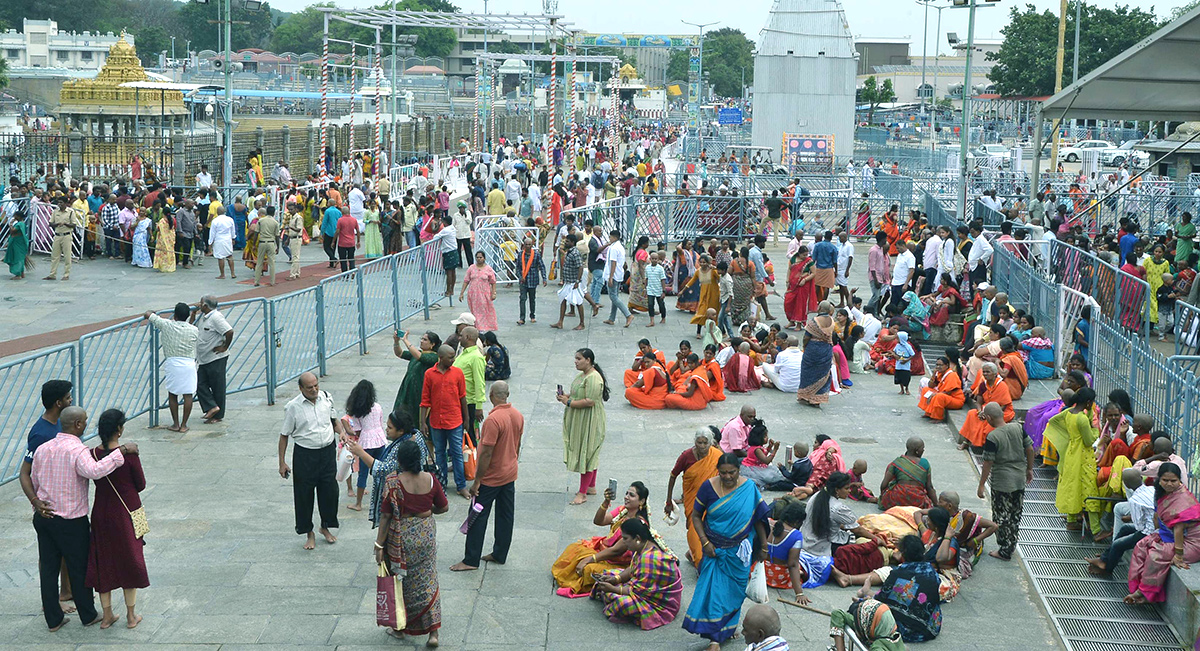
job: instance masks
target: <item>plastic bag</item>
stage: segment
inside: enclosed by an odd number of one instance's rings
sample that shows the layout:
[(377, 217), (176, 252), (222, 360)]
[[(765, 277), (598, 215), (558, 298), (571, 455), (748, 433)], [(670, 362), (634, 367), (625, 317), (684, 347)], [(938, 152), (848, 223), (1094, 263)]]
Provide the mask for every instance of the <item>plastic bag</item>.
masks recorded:
[(769, 601), (768, 587), (767, 585), (764, 566), (762, 562), (755, 562), (752, 568), (749, 581), (746, 590), (746, 597), (754, 602), (762, 604)]
[(474, 481), (476, 472), (478, 460), (477, 449), (468, 434), (464, 430), (463, 435), (463, 446), (462, 453), (464, 470), (464, 474), (467, 481)]
[(337, 462), (336, 479), (339, 483), (345, 480), (351, 475), (355, 458), (353, 454), (347, 447), (343, 447), (339, 453)]

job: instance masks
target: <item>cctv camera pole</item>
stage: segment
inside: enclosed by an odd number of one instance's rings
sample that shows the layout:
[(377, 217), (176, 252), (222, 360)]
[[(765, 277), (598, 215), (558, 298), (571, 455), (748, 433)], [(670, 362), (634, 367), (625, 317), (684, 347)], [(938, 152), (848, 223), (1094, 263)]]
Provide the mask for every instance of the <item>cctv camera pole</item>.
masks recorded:
[(971, 83), (973, 43), (975, 20), (976, 0), (970, 0), (968, 31), (966, 49), (964, 83), (962, 91), (962, 120), (960, 154), (960, 182), (957, 213), (960, 221), (965, 222), (969, 221), (967, 201), (968, 165), (968, 155), (971, 114)]
[[(397, 27), (395, 18), (393, 15), (391, 28), (391, 41), (392, 49), (391, 72), (389, 88), (389, 95), (391, 108), (389, 132), (390, 136), (389, 159), (389, 166), (397, 165), (396, 150), (397, 131), (396, 126), (396, 105), (397, 101), (396, 88), (397, 70), (396, 66), (398, 53), (397, 42)], [(393, 14), (397, 11), (397, 0), (393, 0), (392, 5)], [(390, 169), (385, 169), (382, 173), (386, 176), (390, 174)], [(451, 108), (453, 103), (451, 99)]]
[[(222, 173), (225, 187), (231, 186), (233, 182), (232, 159), (232, 137), (233, 133), (232, 120), (232, 104), (233, 100), (232, 89), (231, 50), (231, 29), (232, 25), (230, 0), (224, 0), (224, 90), (225, 102), (223, 114), (224, 126), (223, 142), (224, 146), (224, 151)], [(222, 200), (229, 200), (223, 196)]]

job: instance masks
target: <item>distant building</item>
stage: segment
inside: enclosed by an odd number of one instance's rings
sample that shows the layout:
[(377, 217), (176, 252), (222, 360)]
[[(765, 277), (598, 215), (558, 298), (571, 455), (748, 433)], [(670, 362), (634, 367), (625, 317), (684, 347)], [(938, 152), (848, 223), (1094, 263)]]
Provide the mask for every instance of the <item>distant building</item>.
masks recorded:
[[(99, 70), (107, 60), (109, 49), (121, 38), (111, 32), (104, 34), (88, 32), (60, 32), (55, 20), (38, 20), (24, 19), (22, 32), (10, 29), (0, 34), (0, 56), (8, 61), (10, 68), (30, 67)], [(132, 46), (134, 37), (127, 35), (126, 39)]]
[[(881, 83), (885, 80), (892, 80), (897, 103), (910, 103), (948, 98), (954, 100), (956, 107), (960, 102), (966, 64), (965, 57), (957, 50), (954, 55), (935, 56), (932, 52), (923, 58), (919, 53), (907, 58), (907, 63), (874, 63), (864, 71), (862, 63), (863, 50), (860, 41), (858, 45), (860, 57), (857, 86), (861, 87), (866, 78), (873, 76)], [(972, 85), (975, 95), (995, 92), (989, 77), (997, 62), (987, 60), (987, 55), (998, 51), (1003, 41), (976, 39), (972, 62)], [(922, 73), (924, 73), (924, 84), (922, 87)]]

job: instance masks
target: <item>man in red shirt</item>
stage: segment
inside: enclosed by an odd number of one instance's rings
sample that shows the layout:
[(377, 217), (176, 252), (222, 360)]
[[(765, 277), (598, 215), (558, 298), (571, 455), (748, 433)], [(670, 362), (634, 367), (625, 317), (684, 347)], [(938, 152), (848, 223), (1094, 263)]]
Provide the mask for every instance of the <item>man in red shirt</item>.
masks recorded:
[(448, 446), (452, 464), (456, 489), (460, 496), (469, 499), (463, 463), (463, 427), (467, 414), (465, 377), (461, 369), (454, 367), (455, 353), (453, 348), (444, 344), (438, 348), (438, 363), (425, 372), (420, 405), (420, 427), (423, 433), (433, 441), (435, 452), (435, 460), (439, 473), (439, 480), (446, 486), (448, 473), (446, 454)]
[[(451, 567), (451, 571), (466, 571), (478, 569), (480, 560), (504, 564), (510, 547), (515, 514), (515, 486), (524, 420), (523, 415), (508, 402), (509, 386), (506, 381), (495, 381), (489, 390), (489, 399), (493, 406), (482, 426), (477, 473), (469, 492), (483, 508), (468, 530), (464, 559)], [(496, 506), (495, 539), (492, 554), (481, 557), (489, 515), (493, 502)]]
[(358, 232), (358, 222), (348, 211), (344, 211), (342, 215), (336, 222), (336, 243), (341, 272), (355, 268), (354, 256)]

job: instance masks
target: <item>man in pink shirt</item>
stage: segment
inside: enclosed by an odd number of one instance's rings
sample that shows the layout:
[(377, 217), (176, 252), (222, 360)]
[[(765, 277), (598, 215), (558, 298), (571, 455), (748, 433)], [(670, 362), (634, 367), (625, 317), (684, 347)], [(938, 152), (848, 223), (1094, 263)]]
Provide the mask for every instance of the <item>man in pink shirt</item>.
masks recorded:
[(336, 243), (341, 272), (355, 268), (354, 256), (355, 252), (359, 223), (350, 212), (343, 212), (342, 216), (336, 221)]
[(87, 413), (82, 407), (71, 406), (64, 409), (60, 416), (62, 431), (54, 438), (38, 447), (33, 457), (31, 477), (36, 497), (30, 501), (35, 510), (33, 521), (38, 540), (40, 582), (43, 614), (51, 633), (68, 623), (59, 601), (59, 567), (65, 562), (77, 611), (84, 626), (88, 626), (98, 621), (92, 589), (85, 584), (90, 543), (89, 508), (89, 479), (96, 480), (106, 476), (124, 463), (124, 455), (137, 453), (136, 444), (127, 444), (97, 462), (80, 438), (87, 429)]
[(748, 446), (747, 442), (752, 423), (756, 420), (756, 410), (754, 406), (747, 404), (742, 406), (739, 416), (733, 418), (724, 425), (721, 431), (720, 448), (727, 453), (734, 453), (744, 457)]
[(891, 277), (890, 262), (888, 254), (888, 242), (886, 233), (881, 231), (876, 234), (877, 243), (870, 248), (868, 262), (868, 278), (872, 293), (866, 309), (872, 312), (876, 310), (885, 288), (889, 286)]

